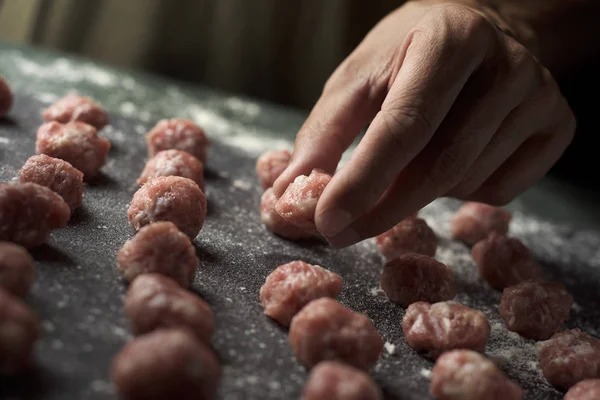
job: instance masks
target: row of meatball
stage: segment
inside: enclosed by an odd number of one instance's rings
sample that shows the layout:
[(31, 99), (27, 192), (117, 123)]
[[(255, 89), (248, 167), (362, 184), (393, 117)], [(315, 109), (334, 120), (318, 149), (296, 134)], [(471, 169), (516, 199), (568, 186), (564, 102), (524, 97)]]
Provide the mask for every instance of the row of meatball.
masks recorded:
[(125, 243), (118, 253), (117, 264), (121, 273), (131, 284), (124, 302), (125, 312), (129, 318), (131, 330), (137, 337), (126, 345), (113, 359), (112, 376), (119, 393), (124, 399), (212, 399), (217, 390), (221, 376), (220, 362), (210, 345), (214, 329), (214, 318), (210, 305), (188, 290), (192, 283), (200, 263), (192, 242), (203, 227), (207, 208), (203, 173), (208, 143), (203, 130), (187, 120), (163, 120), (146, 136), (150, 158), (137, 182), (142, 186), (134, 195), (128, 211), (129, 224), (137, 231), (136, 235)]
[[(452, 270), (433, 259), (437, 245), (437, 238), (424, 220), (412, 216), (378, 237), (376, 242), (384, 256), (390, 260), (385, 266), (380, 285), (391, 300), (408, 308), (403, 324), (406, 339), (413, 348), (434, 358), (451, 349), (471, 349), (483, 353), (489, 334), (489, 323), (483, 313), (450, 301), (457, 294)], [(507, 237), (511, 215), (504, 210), (478, 203), (466, 203), (450, 222), (453, 237), (473, 245), (473, 257), (483, 278), (494, 288), (504, 290), (500, 307), (500, 313), (509, 329), (529, 338), (538, 340), (547, 339), (559, 330), (569, 315), (572, 299), (561, 284), (542, 281), (542, 269), (534, 260), (527, 248), (517, 239)], [(293, 240), (310, 238), (314, 232), (314, 211), (319, 197), (330, 177), (318, 171), (313, 171), (309, 177), (301, 176), (293, 182), (280, 199), (275, 197), (270, 187), (287, 166), (291, 156), (287, 151), (267, 152), (258, 159), (256, 169), (265, 192), (261, 200), (261, 217), (268, 229), (281, 236)], [(559, 342), (550, 340), (539, 346), (542, 369), (549, 382), (557, 386), (567, 388), (584, 379), (598, 377), (598, 362), (591, 355), (597, 355), (597, 346), (593, 345), (590, 353), (572, 352), (565, 368), (556, 368), (558, 350), (550, 351)], [(485, 389), (485, 383), (494, 381), (483, 379), (471, 381), (479, 387), (466, 387), (465, 391), (488, 393), (498, 390), (496, 383)], [(562, 336), (571, 336), (576, 343), (594, 343), (598, 340), (578, 330), (564, 332)], [(506, 398), (522, 398), (522, 392), (515, 384), (506, 381)], [(267, 315), (279, 309), (298, 312), (283, 301), (280, 306), (265, 308)], [(433, 393), (440, 392), (440, 381), (433, 379), (432, 388)], [(286, 293), (294, 283), (282, 280)], [(307, 284), (303, 284), (301, 292), (305, 298)], [(327, 296), (315, 289), (314, 296)], [(565, 371), (572, 372), (569, 378), (564, 377)], [(437, 393), (440, 398), (446, 398), (443, 394)]]
[[(0, 374), (5, 375), (17, 374), (28, 368), (31, 363), (36, 342), (40, 335), (39, 318), (21, 299), (27, 294), (34, 280), (35, 271), (33, 259), (26, 249), (34, 247), (45, 242), (51, 230), (64, 227), (74, 210), (81, 205), (83, 194), (83, 173), (72, 165), (69, 161), (81, 161), (81, 152), (76, 149), (65, 152), (61, 142), (66, 140), (69, 123), (63, 125), (57, 122), (49, 122), (41, 126), (37, 134), (36, 148), (38, 155), (29, 158), (19, 172), (18, 182), (0, 183), (0, 240), (6, 240), (0, 243)], [(72, 120), (64, 106), (69, 100), (63, 99), (42, 112), (45, 121)], [(9, 111), (13, 103), (11, 90), (0, 76), (0, 119)], [(83, 136), (98, 140), (95, 128), (82, 123), (81, 127), (86, 130)], [(108, 151), (109, 143), (103, 147)], [(68, 161), (59, 158), (64, 156)]]

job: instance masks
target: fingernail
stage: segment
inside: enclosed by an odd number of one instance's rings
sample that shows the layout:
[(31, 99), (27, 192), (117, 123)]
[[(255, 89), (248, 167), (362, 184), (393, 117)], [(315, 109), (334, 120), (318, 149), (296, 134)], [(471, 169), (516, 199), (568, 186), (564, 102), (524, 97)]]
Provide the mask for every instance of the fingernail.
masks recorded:
[(345, 228), (352, 222), (352, 218), (351, 214), (343, 210), (339, 209), (331, 209), (321, 214), (320, 219), (319, 227), (319, 231), (324, 235), (330, 237), (334, 236), (341, 232)]
[(334, 247), (339, 248), (346, 247), (350, 245), (354, 244), (360, 241), (360, 235), (354, 229), (348, 228), (350, 229), (346, 229), (334, 236), (328, 237), (326, 238), (329, 244)]

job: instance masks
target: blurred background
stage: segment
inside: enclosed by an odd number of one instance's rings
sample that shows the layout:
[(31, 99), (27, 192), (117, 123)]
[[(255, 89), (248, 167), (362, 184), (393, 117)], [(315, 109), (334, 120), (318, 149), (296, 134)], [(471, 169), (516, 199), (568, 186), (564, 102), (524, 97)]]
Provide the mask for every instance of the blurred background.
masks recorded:
[(200, 82), (210, 86), (265, 99), (273, 102), (309, 109), (316, 100), (326, 79), (376, 22), (403, 2), (398, 0), (361, 1), (347, 0), (308, 0), (296, 1), (274, 0), (5, 0), (0, 12), (0, 39), (41, 46), (78, 54), (117, 66), (145, 70), (187, 81)]
[[(48, 48), (79, 55), (118, 67), (152, 72), (186, 82), (192, 82), (285, 105), (309, 110), (317, 99), (328, 76), (381, 18), (404, 2), (400, 0), (307, 0), (297, 1), (275, 0), (0, 0), (0, 40)], [(597, 110), (597, 96), (600, 91), (600, 49), (597, 58), (557, 78), (577, 117), (579, 130), (574, 142), (554, 171), (560, 175), (566, 175), (569, 181), (600, 186), (595, 146), (590, 143), (598, 133)]]

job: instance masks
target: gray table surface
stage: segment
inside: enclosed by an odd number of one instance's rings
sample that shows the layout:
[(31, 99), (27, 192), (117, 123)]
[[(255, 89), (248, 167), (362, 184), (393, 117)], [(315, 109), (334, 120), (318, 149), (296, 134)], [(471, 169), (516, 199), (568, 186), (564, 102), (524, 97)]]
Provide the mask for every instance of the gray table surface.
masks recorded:
[[(131, 338), (121, 304), (126, 288), (115, 267), (116, 251), (133, 233), (126, 220), (126, 208), (136, 188), (135, 181), (146, 159), (143, 135), (157, 120), (167, 117), (191, 118), (205, 128), (214, 142), (207, 166), (207, 193), (209, 204), (207, 224), (195, 241), (202, 264), (193, 288), (212, 305), (218, 325), (213, 344), (223, 362), (224, 374), (219, 399), (298, 399), (307, 372), (296, 362), (287, 342), (287, 333), (262, 315), (257, 292), (268, 273), (278, 265), (296, 258), (322, 265), (342, 275), (345, 282), (340, 300), (349, 307), (369, 315), (386, 340), (386, 350), (372, 373), (389, 399), (427, 399), (431, 363), (413, 352), (404, 342), (400, 326), (403, 310), (387, 301), (377, 287), (383, 261), (371, 240), (338, 252), (318, 243), (288, 243), (270, 234), (261, 226), (258, 207), (261, 192), (254, 173), (255, 157), (266, 149), (288, 147), (304, 118), (305, 113), (155, 77), (113, 69), (54, 53), (0, 43), (0, 74), (6, 77), (16, 92), (16, 103), (8, 121), (0, 122), (0, 181), (13, 178), (24, 161), (34, 152), (35, 132), (41, 121), (40, 110), (70, 90), (94, 97), (110, 111), (112, 124), (101, 132), (114, 143), (102, 177), (86, 187), (84, 204), (66, 228), (55, 232), (48, 243), (33, 251), (38, 267), (37, 282), (27, 300), (40, 317), (44, 335), (37, 349), (35, 370), (17, 379), (0, 379), (0, 399), (116, 399), (108, 371), (112, 356)], [(575, 296), (575, 303), (568, 326), (581, 328), (599, 337), (600, 331), (600, 215), (595, 209), (599, 195), (547, 178), (509, 206), (516, 212), (510, 232), (527, 243), (552, 278), (563, 281)], [(459, 202), (442, 198), (424, 209), (422, 214), (441, 238), (437, 257), (455, 270), (460, 292), (456, 300), (485, 311), (493, 327), (487, 353), (526, 389), (526, 399), (560, 399), (561, 394), (547, 385), (539, 371), (534, 344), (506, 331), (495, 309), (501, 295), (480, 282), (466, 246), (448, 239), (447, 221)]]

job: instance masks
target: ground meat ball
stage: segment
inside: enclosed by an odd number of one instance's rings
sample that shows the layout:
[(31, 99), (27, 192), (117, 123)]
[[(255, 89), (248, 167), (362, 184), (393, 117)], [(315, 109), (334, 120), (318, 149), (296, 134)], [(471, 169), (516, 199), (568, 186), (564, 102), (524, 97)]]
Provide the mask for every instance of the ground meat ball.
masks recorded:
[(573, 386), (567, 393), (564, 398), (564, 400), (596, 400), (600, 399), (600, 379), (588, 379), (580, 382)]
[(206, 400), (213, 399), (218, 387), (221, 376), (221, 369), (219, 361), (213, 351), (194, 336), (190, 331), (183, 329), (163, 329), (141, 336), (126, 345), (115, 357), (112, 364), (112, 377), (119, 393), (125, 400), (169, 400), (173, 399), (182, 400)]
[(313, 170), (309, 176), (302, 175), (297, 177), (288, 187), (276, 204), (275, 209), (279, 215), (289, 222), (307, 231), (313, 232), (316, 230), (315, 221), (315, 213), (318, 200), (332, 176), (318, 170)]
[(510, 380), (489, 360), (480, 354), (471, 350), (454, 350), (440, 355), (432, 371), (432, 377), (430, 387), (431, 393), (439, 400), (519, 400), (523, 398), (523, 390), (515, 383)]
[(537, 343), (539, 353), (540, 363), (543, 373), (549, 383), (560, 388), (567, 389), (579, 382), (586, 379), (600, 379), (600, 339), (593, 337), (578, 329), (574, 329), (557, 333), (550, 339), (546, 341)]
[(434, 303), (453, 299), (456, 294), (456, 286), (453, 271), (445, 265), (428, 256), (416, 254), (406, 254), (390, 261), (385, 264), (380, 284), (382, 288), (390, 300), (401, 305), (406, 308), (411, 304), (418, 301), (423, 301)]
[(0, 289), (0, 375), (13, 375), (23, 371), (28, 368), (31, 363), (35, 344), (39, 336), (40, 332), (38, 320), (35, 314), (19, 299)]
[(468, 202), (461, 207), (454, 216), (451, 222), (451, 233), (454, 238), (472, 244), (484, 239), (492, 232), (496, 232), (502, 234), (507, 234), (512, 216), (509, 212), (501, 208), (491, 206), (486, 204), (474, 202)]
[(193, 239), (197, 236), (203, 226), (207, 210), (207, 198), (197, 184), (188, 178), (169, 176), (167, 177), (159, 177), (148, 180), (134, 195), (128, 211), (129, 222), (135, 230), (140, 230), (143, 226), (160, 221), (171, 221), (184, 233)]
[(314, 235), (288, 222), (284, 219), (276, 212), (274, 207), (277, 202), (277, 198), (274, 193), (272, 188), (268, 188), (263, 194), (261, 198), (260, 210), (261, 214), (261, 219), (266, 228), (277, 235), (290, 240), (301, 240), (310, 238)]
[(159, 152), (147, 162), (145, 167), (141, 175), (136, 182), (142, 186), (149, 179), (161, 176), (178, 176), (191, 179), (203, 190), (205, 185), (204, 178), (204, 166), (199, 160), (185, 151), (175, 150), (167, 150)]
[(424, 302), (417, 302), (410, 305), (407, 310), (402, 323), (403, 332), (409, 345), (417, 351), (424, 353), (426, 357), (436, 358), (444, 352), (455, 349), (469, 349), (483, 353), (490, 334), (490, 327), (487, 317), (480, 311), (462, 305), (452, 301), (431, 304)]
[(131, 282), (140, 274), (151, 273), (158, 273), (170, 277), (185, 288), (189, 287), (193, 280), (199, 261), (194, 248), (189, 238), (184, 234), (171, 222), (157, 222), (144, 227), (131, 239), (127, 241), (119, 251), (117, 260), (118, 266), (125, 279)]
[(256, 171), (263, 189), (267, 189), (273, 186), (274, 183), (281, 174), (287, 167), (291, 159), (291, 153), (287, 150), (279, 150), (277, 151), (269, 151), (261, 155), (257, 160), (256, 167)]
[(149, 156), (153, 156), (160, 151), (172, 149), (185, 151), (198, 159), (204, 164), (206, 160), (207, 151), (210, 144), (203, 129), (193, 123), (192, 121), (180, 119), (160, 120), (153, 129), (146, 134), (146, 138)]
[(366, 315), (354, 312), (331, 298), (323, 297), (307, 304), (292, 320), (289, 336), (289, 340), (296, 357), (306, 366), (311, 367), (324, 360), (333, 360), (342, 362), (360, 369), (369, 369), (376, 363), (382, 350), (384, 341)]
[(10, 110), (12, 106), (13, 102), (13, 95), (11, 90), (6, 81), (0, 75), (0, 118), (6, 115)]
[(46, 187), (33, 183), (0, 183), (0, 241), (10, 241), (28, 248), (37, 246), (45, 242), (51, 230), (60, 228), (65, 226), (70, 217), (70, 211), (69, 207), (60, 196)]
[(94, 127), (99, 130), (106, 126), (109, 122), (109, 118), (107, 112), (98, 104), (90, 98), (81, 96), (75, 94), (71, 94), (59, 100), (42, 112), (43, 119), (48, 122), (53, 121), (65, 124), (71, 122), (77, 121), (85, 123)]
[(437, 248), (437, 238), (434, 232), (427, 224), (425, 220), (412, 216), (405, 219), (388, 231), (376, 237), (377, 244), (382, 254), (388, 259), (392, 259), (408, 253), (415, 253), (430, 256), (434, 256)]
[(260, 300), (266, 314), (284, 326), (289, 326), (293, 316), (312, 300), (323, 297), (336, 298), (342, 289), (342, 277), (319, 266), (311, 265), (303, 261), (294, 261), (277, 267), (267, 278), (260, 290)]
[(503, 293), (499, 308), (500, 315), (504, 320), (509, 330), (515, 332), (528, 339), (543, 340), (547, 339), (557, 332), (568, 318), (573, 301), (572, 297), (560, 283), (545, 283), (528, 281), (506, 288)]
[(72, 211), (81, 205), (83, 197), (83, 173), (66, 161), (56, 158), (50, 157), (44, 154), (41, 154), (30, 157), (20, 171), (19, 176), (20, 182), (30, 182), (45, 186), (61, 196), (68, 205)]
[(494, 288), (500, 290), (527, 280), (536, 280), (541, 279), (543, 272), (541, 266), (534, 261), (528, 249), (517, 239), (513, 238), (509, 238), (504, 235), (495, 233), (491, 233), (487, 238), (477, 243), (472, 249), (472, 255), (473, 259), (477, 265), (480, 275), (484, 279)]
[(212, 312), (208, 304), (192, 293), (180, 287), (174, 280), (158, 274), (145, 274), (137, 277), (130, 287), (125, 300), (125, 310), (130, 320), (132, 332), (137, 335), (146, 333), (161, 328), (168, 328), (183, 327), (189, 329), (205, 342), (210, 342), (214, 329), (214, 320)]
[(0, 242), (0, 290), (5, 290), (13, 295), (22, 297), (26, 295), (34, 281), (35, 271), (33, 258), (30, 255), (24, 248), (15, 244), (7, 242)]
[(332, 361), (323, 361), (313, 368), (303, 389), (302, 400), (379, 400), (383, 398), (380, 390), (368, 374), (362, 371), (340, 363)]
[(55, 122), (50, 122), (43, 125), (39, 128), (37, 133), (36, 150), (38, 154), (45, 154), (52, 157), (62, 159), (68, 162), (83, 173), (86, 180), (94, 178), (97, 174), (100, 168), (105, 164), (111, 145), (107, 139), (97, 135), (96, 127), (80, 122), (75, 122), (64, 124), (65, 125)]

